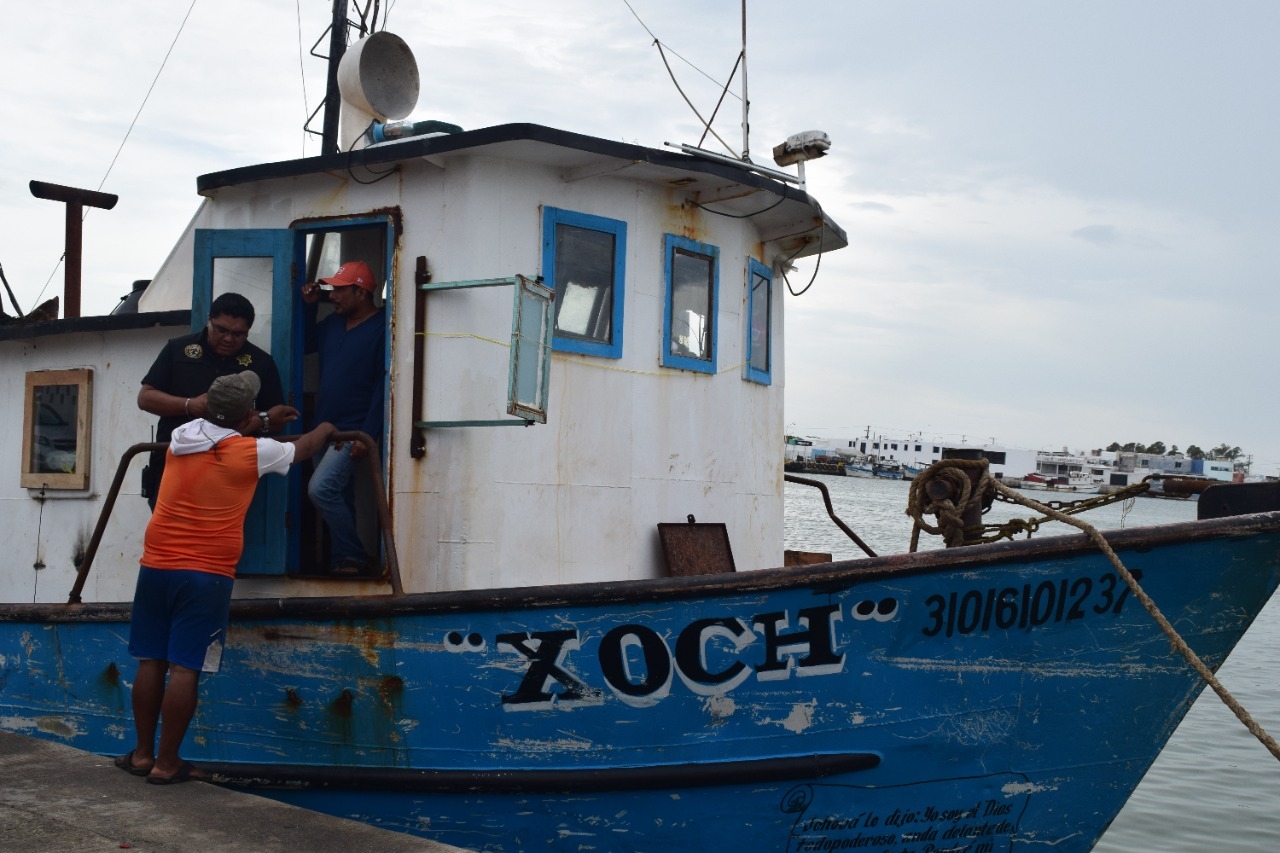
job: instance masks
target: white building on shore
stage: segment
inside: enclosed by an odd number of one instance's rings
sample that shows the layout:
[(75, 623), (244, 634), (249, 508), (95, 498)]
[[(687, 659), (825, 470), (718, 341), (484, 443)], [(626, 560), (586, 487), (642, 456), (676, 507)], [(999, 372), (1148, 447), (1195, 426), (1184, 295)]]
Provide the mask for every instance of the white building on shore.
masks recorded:
[(1029, 475), (1047, 478), (1089, 479), (1101, 486), (1121, 487), (1138, 482), (1150, 475), (1205, 477), (1222, 481), (1237, 479), (1234, 462), (1222, 459), (1193, 459), (1180, 453), (1166, 455), (1123, 451), (1075, 450), (1065, 447), (1057, 450), (1014, 448), (998, 444), (993, 439), (983, 443), (927, 436), (922, 432), (904, 433), (875, 432), (870, 427), (863, 436), (852, 438), (834, 438), (792, 435), (787, 437), (786, 461), (838, 463), (867, 460), (923, 468), (939, 460), (949, 451), (977, 451), (990, 462), (992, 473), (998, 478), (1020, 480)]
[(801, 447), (791, 444), (787, 447), (789, 460), (798, 458), (796, 451), (803, 450), (804, 461), (818, 461), (824, 457), (840, 457), (849, 461), (868, 458), (883, 462), (895, 462), (901, 465), (922, 468), (942, 459), (945, 451), (977, 451), (990, 462), (992, 474), (998, 478), (1017, 478), (1036, 469), (1036, 450), (1011, 448), (991, 442), (977, 443), (938, 437), (926, 437), (924, 433), (872, 433), (869, 429), (865, 435), (855, 438), (822, 438), (807, 436), (802, 439), (812, 444)]

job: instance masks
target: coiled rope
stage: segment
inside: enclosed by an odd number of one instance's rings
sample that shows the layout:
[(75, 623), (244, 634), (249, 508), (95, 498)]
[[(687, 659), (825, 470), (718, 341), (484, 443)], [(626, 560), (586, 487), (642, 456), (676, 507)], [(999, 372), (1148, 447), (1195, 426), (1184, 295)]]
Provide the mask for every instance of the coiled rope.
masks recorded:
[[(998, 495), (1011, 502), (1026, 506), (1048, 517), (1075, 527), (1083, 532), (1098, 546), (1139, 601), (1165, 634), (1173, 647), (1214, 691), (1253, 735), (1280, 761), (1280, 745), (1251, 716), (1221, 683), (1210, 669), (1182, 638), (1119, 558), (1099, 530), (1094, 526), (1026, 496), (1002, 484), (990, 474), (987, 460), (940, 460), (912, 480), (906, 513), (914, 519), (910, 550), (916, 552), (920, 530), (942, 536), (948, 548), (964, 544), (964, 513)], [(928, 483), (935, 478), (947, 481), (955, 498), (932, 499), (928, 495)], [(931, 525), (922, 519), (925, 513), (936, 515), (938, 526)], [(980, 473), (975, 486), (969, 472), (979, 469)]]

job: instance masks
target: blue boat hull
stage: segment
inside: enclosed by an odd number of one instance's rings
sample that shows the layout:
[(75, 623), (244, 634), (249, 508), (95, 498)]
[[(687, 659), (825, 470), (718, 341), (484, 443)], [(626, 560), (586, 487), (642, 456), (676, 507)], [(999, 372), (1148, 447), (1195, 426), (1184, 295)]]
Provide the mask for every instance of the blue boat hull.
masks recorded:
[[(627, 583), (419, 596), (236, 602), (222, 673), (202, 680), (200, 706), (183, 754), (235, 783), (311, 808), (480, 850), (858, 849), (916, 853), (1033, 849), (1088, 851), (1123, 804), (1202, 687), (1102, 556), (1079, 536), (799, 568)], [(106, 754), (125, 751), (133, 742), (128, 690), (136, 666), (126, 653), (128, 605), (5, 605), (0, 613), (0, 714), (7, 728)], [(1115, 533), (1108, 537), (1182, 636), (1212, 667), (1222, 662), (1280, 581), (1280, 513)]]

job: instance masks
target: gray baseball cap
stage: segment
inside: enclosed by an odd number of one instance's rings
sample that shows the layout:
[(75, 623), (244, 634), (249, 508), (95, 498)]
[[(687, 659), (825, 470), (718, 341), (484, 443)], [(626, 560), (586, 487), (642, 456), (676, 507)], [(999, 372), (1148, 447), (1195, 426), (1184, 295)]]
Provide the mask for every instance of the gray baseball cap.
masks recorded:
[(218, 377), (210, 386), (207, 397), (209, 419), (223, 426), (234, 426), (252, 409), (261, 385), (260, 378), (252, 371), (244, 371), (239, 373)]

